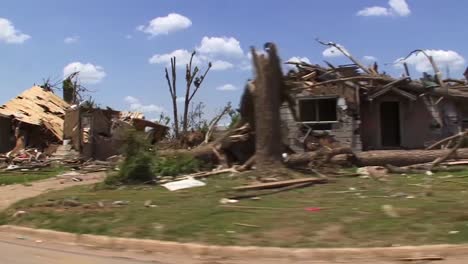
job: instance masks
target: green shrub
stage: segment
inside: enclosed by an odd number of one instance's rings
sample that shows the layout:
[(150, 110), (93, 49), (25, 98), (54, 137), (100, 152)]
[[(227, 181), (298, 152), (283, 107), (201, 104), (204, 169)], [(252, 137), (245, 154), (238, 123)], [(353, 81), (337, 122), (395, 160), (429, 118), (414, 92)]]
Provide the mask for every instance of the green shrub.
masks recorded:
[(184, 155), (175, 155), (177, 156), (164, 157), (160, 157), (156, 160), (155, 165), (155, 174), (163, 176), (174, 176), (191, 173), (198, 171), (201, 167), (201, 162), (197, 160), (190, 156)]
[(127, 184), (134, 184), (150, 182), (154, 180), (155, 154), (151, 146), (143, 133), (131, 130), (125, 136), (123, 151), (125, 158), (120, 167), (119, 173), (108, 176), (105, 182), (110, 185), (115, 185), (120, 183)]

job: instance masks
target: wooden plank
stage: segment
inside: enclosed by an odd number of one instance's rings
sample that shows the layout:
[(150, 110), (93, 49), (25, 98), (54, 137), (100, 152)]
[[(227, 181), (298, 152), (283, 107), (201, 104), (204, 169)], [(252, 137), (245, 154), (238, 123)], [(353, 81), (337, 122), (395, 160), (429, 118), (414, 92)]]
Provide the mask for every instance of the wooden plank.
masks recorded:
[(248, 190), (267, 189), (284, 187), (286, 186), (304, 183), (327, 183), (328, 181), (327, 179), (321, 178), (315, 178), (311, 177), (309, 178), (305, 178), (290, 180), (275, 182), (271, 183), (257, 184), (245, 186), (236, 187), (232, 188), (239, 191), (246, 190)]
[(416, 101), (417, 100), (417, 96), (405, 91), (395, 87), (392, 87), (391, 90), (413, 101)]

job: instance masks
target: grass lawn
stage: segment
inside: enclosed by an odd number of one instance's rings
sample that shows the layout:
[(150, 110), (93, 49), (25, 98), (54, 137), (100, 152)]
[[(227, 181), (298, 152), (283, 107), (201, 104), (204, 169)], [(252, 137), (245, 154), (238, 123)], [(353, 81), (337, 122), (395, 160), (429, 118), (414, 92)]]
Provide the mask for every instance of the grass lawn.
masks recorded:
[(0, 185), (23, 184), (27, 184), (31, 182), (45, 179), (57, 176), (59, 174), (64, 172), (64, 169), (60, 167), (52, 168), (46, 168), (36, 171), (30, 170), (32, 171), (19, 172), (21, 171), (10, 171), (0, 172)]
[[(137, 186), (114, 190), (107, 190), (90, 186), (82, 186), (54, 192), (20, 202), (6, 211), (0, 219), (3, 223), (81, 233), (168, 240), (184, 242), (196, 242), (225, 245), (250, 245), (294, 247), (365, 247), (468, 242), (468, 171), (457, 173), (441, 173), (430, 176), (422, 175), (391, 175), (387, 181), (359, 178), (342, 178), (332, 183), (265, 196), (258, 200), (248, 199), (225, 207), (218, 201), (232, 193), (231, 188), (247, 182), (246, 177), (229, 178), (225, 176), (214, 176), (206, 181), (208, 186), (172, 192), (159, 186)], [(77, 200), (82, 204), (75, 207), (66, 207), (60, 201), (72, 198)], [(28, 214), (17, 219), (10, 216), (17, 210), (26, 210)], [(115, 200), (125, 200), (131, 203), (119, 207), (110, 205)], [(392, 206), (397, 217), (392, 217), (381, 208)], [(151, 208), (143, 206), (146, 200), (152, 200), (157, 207)], [(104, 203), (104, 207), (98, 206), (99, 202)]]

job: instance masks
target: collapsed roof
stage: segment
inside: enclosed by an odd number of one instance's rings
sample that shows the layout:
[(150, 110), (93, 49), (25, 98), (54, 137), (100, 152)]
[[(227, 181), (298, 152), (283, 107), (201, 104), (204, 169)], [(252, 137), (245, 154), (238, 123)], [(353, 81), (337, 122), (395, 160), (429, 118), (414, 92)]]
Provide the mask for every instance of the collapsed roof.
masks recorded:
[(65, 110), (71, 106), (61, 98), (50, 91), (48, 91), (38, 86), (34, 86), (6, 103), (0, 107), (0, 115), (6, 117), (12, 117), (18, 121), (37, 126), (43, 126), (53, 134), (60, 140), (63, 140), (63, 127), (65, 112)]
[(464, 79), (442, 79), (437, 68), (435, 68), (436, 74), (433, 76), (424, 72), (422, 79), (412, 79), (408, 71), (399, 78), (395, 78), (383, 73), (379, 73), (377, 63), (368, 68), (358, 64), (343, 65), (337, 67), (327, 62), (327, 68), (319, 65), (314, 65), (304, 62), (287, 62), (296, 66), (297, 70), (289, 73), (286, 77), (286, 83), (290, 89), (299, 93), (305, 92), (311, 95), (316, 95), (339, 94), (344, 92), (339, 88), (343, 87), (348, 88), (354, 91), (359, 91), (364, 98), (370, 101), (388, 92), (392, 92), (408, 98), (410, 100), (417, 100), (417, 96), (428, 95), (435, 96), (441, 98), (447, 97), (455, 99), (468, 99), (468, 82)]

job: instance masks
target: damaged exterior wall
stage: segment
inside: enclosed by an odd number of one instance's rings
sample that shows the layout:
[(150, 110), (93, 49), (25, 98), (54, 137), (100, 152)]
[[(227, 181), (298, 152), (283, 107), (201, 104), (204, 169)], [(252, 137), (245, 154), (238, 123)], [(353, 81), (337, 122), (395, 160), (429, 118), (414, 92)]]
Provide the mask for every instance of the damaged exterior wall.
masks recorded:
[[(468, 120), (468, 107), (461, 103), (457, 103), (451, 99), (447, 99), (432, 107), (428, 107), (423, 98), (419, 98), (415, 101), (390, 93), (371, 101), (367, 100), (362, 100), (359, 106), (360, 115), (356, 115), (354, 110), (349, 108), (355, 101), (350, 102), (339, 95), (335, 95), (338, 101), (342, 98), (346, 105), (337, 104), (337, 122), (331, 124), (330, 129), (314, 131), (316, 133), (325, 133), (331, 136), (343, 147), (349, 147), (355, 151), (399, 148), (404, 149), (418, 149), (427, 147), (438, 140), (460, 132), (463, 128), (463, 119)], [(308, 126), (313, 128), (315, 124), (305, 124), (296, 121), (288, 107), (284, 105), (280, 110), (283, 123), (286, 133), (285, 140), (292, 146), (294, 151), (304, 151), (304, 137), (306, 133), (300, 128)], [(386, 128), (385, 122), (389, 121), (382, 118), (381, 109), (382, 103), (392, 102), (398, 105), (398, 136), (400, 141), (394, 146), (386, 146), (383, 142), (383, 132)], [(304, 98), (319, 99), (324, 96), (312, 96), (304, 97), (298, 93), (297, 100)], [(441, 125), (435, 120), (433, 111), (440, 115), (443, 124)]]
[[(303, 91), (293, 95), (296, 99), (296, 112), (300, 114), (300, 100), (311, 100), (332, 99), (336, 100), (335, 106), (336, 118), (335, 122), (328, 122), (328, 124), (321, 124), (321, 122), (301, 122), (301, 117), (297, 116), (299, 120), (295, 120), (293, 115), (287, 105), (283, 105), (280, 110), (283, 129), (283, 141), (290, 145), (293, 150), (297, 152), (305, 151), (304, 146), (309, 138), (314, 134), (325, 135), (330, 138), (342, 147), (349, 147), (356, 151), (362, 150), (360, 130), (360, 121), (355, 113), (358, 111), (358, 105), (356, 101), (356, 90), (345, 85), (338, 85), (336, 86), (317, 87), (313, 93), (309, 91)], [(328, 142), (324, 144), (335, 144), (332, 142)]]
[(5, 153), (9, 151), (13, 148), (15, 144), (14, 137), (14, 133), (13, 133), (11, 120), (10, 118), (2, 117), (0, 115), (0, 153)]
[(169, 128), (147, 120), (142, 119), (142, 114), (138, 113), (128, 113), (116, 111), (110, 109), (86, 108), (81, 107), (72, 110), (68, 110), (65, 117), (64, 134), (64, 139), (70, 140), (74, 149), (80, 152), (81, 156), (87, 159), (91, 159), (104, 160), (109, 157), (120, 153), (126, 131), (132, 128), (144, 132), (146, 127), (154, 128), (152, 142), (157, 142), (163, 137)]

